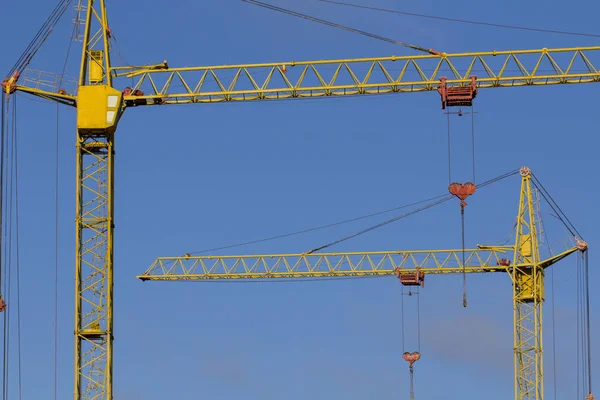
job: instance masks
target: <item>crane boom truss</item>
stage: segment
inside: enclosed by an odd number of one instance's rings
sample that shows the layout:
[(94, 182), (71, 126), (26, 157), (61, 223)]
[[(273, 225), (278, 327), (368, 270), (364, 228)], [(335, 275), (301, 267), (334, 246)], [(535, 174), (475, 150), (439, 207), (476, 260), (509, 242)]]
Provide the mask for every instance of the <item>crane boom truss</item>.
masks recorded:
[[(420, 271), (426, 274), (457, 274), (463, 272), (462, 257), (462, 250), (396, 250), (394, 251), (322, 253), (224, 256), (195, 256), (163, 257), (156, 259), (144, 273), (137, 277), (142, 280), (169, 281), (194, 281), (228, 279), (278, 279), (332, 277), (386, 276), (401, 273), (413, 273)], [(472, 273), (505, 272), (511, 274), (514, 267), (500, 265), (499, 261), (513, 253), (514, 246), (482, 247), (475, 249), (465, 249), (465, 272)], [(576, 251), (576, 246), (544, 261), (543, 265), (548, 266)]]
[(429, 91), (438, 90), (442, 76), (449, 75), (445, 85), (449, 87), (465, 86), (471, 83), (471, 76), (481, 73), (476, 78), (477, 88), (507, 87), (600, 82), (600, 72), (595, 65), (600, 65), (600, 46), (592, 47), (483, 52), (434, 55), (392, 56), (388, 57), (251, 64), (181, 68), (169, 68), (167, 63), (144, 67), (116, 67), (112, 69), (115, 78), (122, 77), (133, 79), (135, 83), (130, 91), (140, 90), (146, 94), (126, 96), (125, 100), (132, 104), (140, 105), (220, 102), (294, 98), (305, 98)]
[[(165, 63), (138, 67), (124, 66), (111, 67), (107, 79), (127, 78), (129, 84), (133, 78), (133, 84), (125, 94), (125, 104), (129, 106), (267, 100), (385, 94), (394, 93), (433, 91), (438, 90), (441, 78), (449, 75), (445, 83), (449, 88), (467, 86), (476, 74), (477, 89), (505, 87), (540, 86), (564, 84), (600, 83), (600, 46), (589, 47), (475, 52), (435, 55), (395, 56), (366, 58), (249, 64), (171, 68)], [(56, 93), (25, 85), (15, 85), (15, 90), (73, 106), (77, 106), (77, 94)]]

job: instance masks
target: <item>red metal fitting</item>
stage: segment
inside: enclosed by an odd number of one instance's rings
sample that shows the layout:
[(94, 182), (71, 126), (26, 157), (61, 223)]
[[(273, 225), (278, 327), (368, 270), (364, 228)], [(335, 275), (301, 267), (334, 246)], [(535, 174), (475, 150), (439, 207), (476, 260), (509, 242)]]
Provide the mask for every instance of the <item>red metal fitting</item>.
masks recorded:
[(520, 173), (523, 177), (531, 175), (532, 172), (531, 169), (526, 166), (524, 166), (520, 168)]
[(405, 286), (419, 286), (424, 287), (424, 281), (425, 275), (423, 272), (419, 271), (420, 267), (416, 267), (417, 271), (413, 273), (401, 273), (400, 267), (396, 267), (395, 271), (396, 275), (400, 281), (401, 284)]
[(581, 251), (584, 252), (588, 249), (588, 245), (587, 242), (584, 241), (579, 239), (580, 238), (575, 237), (576, 243), (577, 248)]
[(20, 75), (18, 71), (16, 71), (12, 76), (12, 77), (4, 79), (1, 84), (3, 92), (9, 94), (13, 94), (16, 90), (17, 84), (18, 78), (19, 80)]
[(497, 265), (507, 267), (509, 267), (511, 263), (511, 261), (505, 258), (503, 258), (498, 260)]
[(418, 352), (409, 353), (411, 352), (405, 352), (402, 357), (405, 361), (409, 362), (409, 366), (412, 370), (413, 366), (413, 364), (420, 359), (420, 353)]
[(447, 84), (447, 78), (445, 77), (440, 78), (440, 85), (438, 88), (438, 92), (440, 93), (442, 102), (442, 109), (454, 106), (472, 106), (473, 100), (477, 94), (476, 76), (470, 76), (470, 83), (468, 86), (448, 87)]
[(467, 205), (465, 201), (467, 197), (475, 193), (476, 189), (476, 185), (470, 182), (468, 182), (463, 184), (455, 182), (450, 184), (448, 188), (449, 192), (461, 200), (461, 206), (463, 207)]

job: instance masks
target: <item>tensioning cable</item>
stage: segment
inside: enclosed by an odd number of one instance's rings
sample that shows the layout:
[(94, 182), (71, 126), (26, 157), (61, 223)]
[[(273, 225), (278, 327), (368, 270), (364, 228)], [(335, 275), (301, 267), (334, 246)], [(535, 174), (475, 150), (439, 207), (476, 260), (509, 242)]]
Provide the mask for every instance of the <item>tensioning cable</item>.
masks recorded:
[(401, 46), (434, 55), (440, 55), (441, 53), (435, 50), (413, 45), (371, 33), (335, 23), (333, 22), (311, 16), (273, 5), (255, 0), (241, 0), (241, 1), (275, 11), (326, 25), (351, 32)]
[[(450, 200), (453, 198), (454, 194), (450, 194), (445, 196), (438, 200), (388, 220), (364, 229), (360, 231), (337, 240), (311, 250), (305, 254), (310, 254), (324, 249), (369, 232), (392, 223), (405, 218), (409, 216), (441, 204)], [(520, 170), (514, 170), (512, 171), (491, 179), (478, 186), (481, 188), (487, 186), (513, 175), (517, 174)], [(464, 261), (463, 263), (463, 269), (465, 266)]]

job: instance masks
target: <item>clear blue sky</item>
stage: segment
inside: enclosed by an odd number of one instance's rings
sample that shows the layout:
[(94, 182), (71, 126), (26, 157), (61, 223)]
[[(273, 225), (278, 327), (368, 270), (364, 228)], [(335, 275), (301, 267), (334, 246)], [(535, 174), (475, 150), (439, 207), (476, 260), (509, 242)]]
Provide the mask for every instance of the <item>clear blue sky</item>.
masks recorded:
[[(255, 239), (363, 215), (447, 192), (446, 121), (436, 93), (318, 101), (155, 107), (127, 111), (118, 131), (116, 167), (115, 326), (115, 400), (216, 397), (223, 399), (303, 399), (307, 398), (386, 399), (408, 398), (408, 367), (401, 359), (400, 284), (394, 279), (267, 284), (209, 284), (143, 283), (135, 279), (155, 258)], [(124, 58), (133, 65), (168, 60), (171, 66), (183, 66), (410, 54), (404, 48), (275, 13), (237, 1), (135, 0), (124, 2), (108, 1), (110, 22)], [(599, 218), (597, 85), (484, 90), (477, 97), (477, 173), (483, 180), (528, 164), (590, 243), (592, 286), (600, 277), (596, 270)], [(461, 277), (429, 277), (421, 298), (421, 358), (416, 367), (416, 397), (503, 400), (513, 396), (511, 287), (507, 276), (469, 276), (469, 308), (461, 308)], [(19, 97), (23, 337), (22, 342), (24, 399), (51, 398), (53, 383), (55, 105)], [(598, 39), (503, 30), (348, 9), (312, 1), (280, 0), (274, 3), (403, 41), (450, 52), (598, 45)], [(583, 0), (538, 2), (507, 1), (489, 6), (473, 1), (407, 3), (379, 0), (372, 5), (454, 17), (597, 33), (598, 6)], [(75, 184), (74, 111), (63, 109), (60, 124), (60, 241), (59, 398), (69, 398), (72, 394)], [(455, 248), (460, 246), (459, 207), (453, 202), (342, 244), (336, 250)], [(575, 258), (570, 258), (555, 267), (558, 399), (575, 399)], [(467, 207), (467, 244), (493, 243), (509, 235), (516, 213), (519, 177), (478, 192)], [(4, 4), (1, 70), (7, 72), (50, 12), (54, 2), (32, 0)], [(234, 250), (228, 253), (301, 252), (364, 227), (378, 219)], [(67, 15), (31, 67), (56, 72), (62, 68), (73, 14)], [(469, 180), (469, 119), (454, 122), (455, 180)], [(551, 308), (547, 303), (545, 328), (547, 399), (553, 398)], [(407, 349), (416, 344), (415, 313), (407, 314)], [(599, 332), (599, 296), (592, 290), (592, 332)], [(564, 243), (566, 232), (550, 220), (548, 229), (554, 244)], [(69, 74), (76, 75), (78, 48), (71, 59)], [(594, 360), (600, 360), (600, 344), (594, 343)]]

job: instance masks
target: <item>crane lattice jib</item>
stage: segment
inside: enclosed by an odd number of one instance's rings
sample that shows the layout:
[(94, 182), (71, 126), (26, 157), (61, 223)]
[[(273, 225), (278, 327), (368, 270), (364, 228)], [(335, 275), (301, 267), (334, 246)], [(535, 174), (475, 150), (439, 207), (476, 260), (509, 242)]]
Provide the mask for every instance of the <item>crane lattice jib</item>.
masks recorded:
[[(134, 67), (110, 67), (110, 75), (114, 80), (113, 85), (122, 84), (119, 88), (123, 93), (126, 106), (265, 100), (272, 99), (305, 98), (431, 91), (439, 91), (442, 83), (449, 88), (466, 87), (474, 80), (478, 89), (502, 87), (513, 87), (600, 82), (600, 46), (590, 47), (497, 51), (431, 55), (395, 56), (367, 58), (250, 64), (178, 68), (171, 68), (166, 61), (162, 64)], [(15, 85), (14, 89), (73, 105), (77, 103), (77, 94), (53, 93), (31, 87)]]
[[(512, 273), (513, 267), (502, 261), (512, 257), (514, 246), (491, 247), (481, 246), (476, 249), (465, 249), (465, 266), (462, 265), (462, 250), (425, 250), (365, 252), (349, 252), (327, 253), (222, 256), (197, 256), (185, 255), (177, 257), (162, 257), (155, 260), (147, 271), (137, 278), (143, 280), (207, 280), (230, 279), (276, 279), (381, 276), (390, 276), (420, 272), (426, 275), (435, 274), (483, 273), (496, 272)], [(549, 266), (578, 250), (577, 246), (541, 262), (544, 268)], [(517, 268), (527, 267), (527, 264), (519, 264)]]

